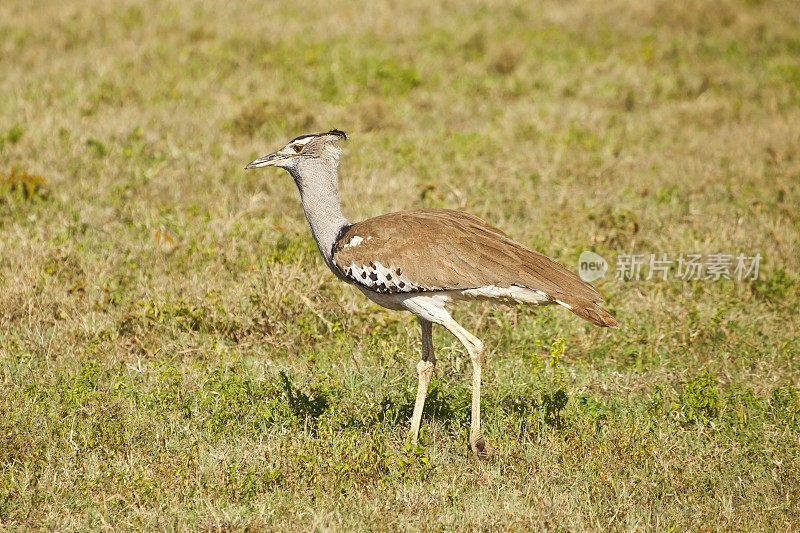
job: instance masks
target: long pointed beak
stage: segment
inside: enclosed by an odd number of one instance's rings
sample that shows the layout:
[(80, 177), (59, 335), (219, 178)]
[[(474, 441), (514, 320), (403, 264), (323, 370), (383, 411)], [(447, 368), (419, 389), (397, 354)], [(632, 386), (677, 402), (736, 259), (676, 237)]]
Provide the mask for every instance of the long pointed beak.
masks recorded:
[(277, 163), (284, 160), (291, 158), (295, 156), (280, 154), (275, 152), (258, 159), (252, 161), (246, 165), (245, 169), (251, 169), (263, 167), (268, 166), (273, 166)]

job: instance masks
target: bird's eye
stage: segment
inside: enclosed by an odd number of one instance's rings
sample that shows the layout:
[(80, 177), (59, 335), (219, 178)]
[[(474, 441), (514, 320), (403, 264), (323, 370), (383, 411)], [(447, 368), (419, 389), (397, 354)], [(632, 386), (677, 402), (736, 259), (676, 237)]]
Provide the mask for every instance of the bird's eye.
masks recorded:
[(296, 153), (300, 153), (302, 151), (303, 147), (300, 145), (294, 145), (292, 148)]

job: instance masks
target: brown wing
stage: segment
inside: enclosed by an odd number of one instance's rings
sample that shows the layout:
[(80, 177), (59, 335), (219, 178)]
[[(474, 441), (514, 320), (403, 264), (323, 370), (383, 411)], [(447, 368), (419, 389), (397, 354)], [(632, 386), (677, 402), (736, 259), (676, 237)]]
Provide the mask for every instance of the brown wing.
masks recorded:
[(512, 240), (502, 231), (467, 213), (441, 209), (422, 209), (387, 214), (353, 224), (334, 245), (333, 261), (348, 280), (382, 293), (467, 289), (492, 285), (503, 287), (518, 285), (544, 293), (548, 298), (579, 307), (604, 301), (599, 292), (576, 275), (551, 259)]

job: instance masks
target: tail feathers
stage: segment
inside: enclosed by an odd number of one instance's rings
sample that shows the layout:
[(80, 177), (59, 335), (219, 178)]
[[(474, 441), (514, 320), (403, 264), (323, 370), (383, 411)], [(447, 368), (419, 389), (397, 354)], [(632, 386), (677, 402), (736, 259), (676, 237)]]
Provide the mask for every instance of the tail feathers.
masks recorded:
[(602, 327), (610, 327), (615, 328), (619, 326), (618, 322), (614, 316), (594, 302), (588, 301), (581, 302), (571, 302), (566, 304), (558, 302), (578, 316), (590, 322), (595, 325)]

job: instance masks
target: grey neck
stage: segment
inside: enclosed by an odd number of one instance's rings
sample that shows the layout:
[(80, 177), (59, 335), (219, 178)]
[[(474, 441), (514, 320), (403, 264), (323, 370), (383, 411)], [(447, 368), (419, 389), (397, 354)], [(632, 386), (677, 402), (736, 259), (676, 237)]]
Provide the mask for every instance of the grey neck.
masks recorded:
[(333, 246), (343, 227), (350, 224), (341, 211), (341, 203), (338, 191), (338, 177), (337, 173), (338, 157), (318, 157), (299, 162), (297, 166), (289, 170), (297, 185), (300, 192), (304, 212), (317, 245), (327, 264), (331, 267), (331, 256)]

